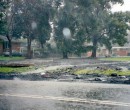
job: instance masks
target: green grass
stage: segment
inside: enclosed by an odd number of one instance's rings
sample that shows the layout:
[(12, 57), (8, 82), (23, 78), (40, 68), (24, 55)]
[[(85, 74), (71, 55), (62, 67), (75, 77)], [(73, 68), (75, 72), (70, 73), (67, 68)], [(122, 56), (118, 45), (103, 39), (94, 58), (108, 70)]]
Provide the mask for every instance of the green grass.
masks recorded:
[(20, 67), (16, 68), (10, 67), (0, 67), (0, 73), (12, 73), (12, 72), (16, 73), (20, 73), (32, 70), (35, 68), (32, 66), (28, 67)]
[(90, 74), (95, 73), (107, 75), (111, 75), (112, 73), (116, 73), (118, 75), (123, 75), (121, 76), (126, 75), (130, 75), (130, 71), (129, 70), (125, 71), (119, 71), (110, 69), (106, 70), (98, 70), (94, 69), (96, 70), (83, 69), (78, 69), (80, 70), (77, 70), (73, 73), (78, 74)]
[(22, 60), (26, 58), (22, 57), (8, 57), (0, 56), (0, 60), (3, 61), (16, 60)]
[(108, 58), (100, 58), (99, 60), (114, 61), (130, 61), (130, 57), (112, 57)]

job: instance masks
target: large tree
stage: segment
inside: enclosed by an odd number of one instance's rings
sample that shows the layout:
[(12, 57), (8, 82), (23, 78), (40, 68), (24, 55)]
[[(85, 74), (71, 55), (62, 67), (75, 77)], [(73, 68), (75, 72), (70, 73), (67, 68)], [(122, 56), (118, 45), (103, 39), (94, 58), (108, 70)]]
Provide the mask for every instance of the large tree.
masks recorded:
[[(81, 33), (84, 34), (81, 30), (82, 30), (80, 27), (80, 22), (79, 24), (77, 16), (78, 12), (77, 13), (78, 9), (75, 4), (75, 3), (69, 0), (63, 0), (58, 3), (57, 2), (58, 6), (56, 16), (54, 22), (55, 35), (55, 39), (57, 46), (57, 47), (60, 51), (62, 54), (63, 58), (68, 58), (68, 54), (71, 53), (78, 54), (78, 55), (82, 52), (79, 50), (81, 50), (84, 40), (85, 42), (83, 35), (81, 35)], [(66, 36), (63, 31), (66, 30), (67, 30), (69, 31), (65, 33), (69, 33), (70, 31), (70, 35)]]
[(14, 37), (20, 37), (22, 36), (27, 38), (27, 58), (31, 58), (31, 43), (34, 36), (33, 31), (34, 33), (33, 27), (32, 29), (32, 24), (37, 25), (33, 23), (35, 23), (35, 21), (32, 11), (33, 11), (34, 1), (26, 0), (19, 0), (17, 3), (16, 8), (15, 6), (15, 10), (17, 14), (17, 15), (14, 19), (16, 27), (15, 28), (15, 32), (13, 33)]
[(4, 11), (3, 13), (2, 11), (4, 22), (4, 26), (2, 34), (6, 37), (7, 37), (8, 41), (9, 49), (10, 56), (12, 56), (12, 36), (14, 29), (14, 23), (13, 19), (15, 15), (14, 6), (14, 0), (2, 0), (1, 3), (1, 7), (3, 5), (5, 10)]
[[(99, 45), (104, 45), (109, 49), (111, 49), (113, 43), (119, 43), (117, 44), (122, 45), (127, 41), (125, 37), (127, 34), (128, 25), (127, 23), (129, 18), (127, 14), (125, 13), (111, 13), (111, 6), (114, 4), (119, 3), (123, 3), (123, 0), (10, 0), (11, 2), (7, 0), (7, 4), (8, 2), (10, 7), (6, 12), (6, 15), (10, 15), (6, 17), (5, 17), (7, 22), (6, 29), (7, 29), (6, 34), (7, 38), (11, 41), (12, 37), (20, 37), (22, 36), (27, 38), (27, 42), (28, 46), (27, 45), (28, 55), (27, 53), (28, 58), (31, 58), (31, 43), (33, 39), (37, 39), (40, 43), (42, 48), (43, 48), (45, 43), (49, 38), (51, 33), (53, 33), (55, 41), (57, 44), (58, 49), (62, 52), (63, 56), (63, 58), (67, 58), (68, 57), (68, 53), (75, 53), (79, 55), (81, 53), (86, 51), (85, 42), (92, 42), (92, 57), (96, 57), (96, 51)], [(66, 27), (70, 30), (71, 34), (68, 39), (63, 33), (63, 31)], [(0, 18), (3, 18), (3, 14), (2, 17)], [(51, 23), (52, 21), (53, 25)], [(51, 30), (54, 29), (54, 31)]]
[(8, 6), (8, 4), (5, 4), (7, 3), (3, 0), (1, 0), (0, 3), (0, 34), (3, 34), (5, 31), (5, 23), (6, 25), (5, 18), (5, 13)]
[(114, 12), (116, 13), (111, 13), (109, 17), (109, 19), (106, 30), (102, 37), (100, 37), (101, 41), (101, 43), (102, 43), (109, 49), (107, 50), (111, 50), (112, 46), (112, 45), (117, 44), (120, 46), (125, 46), (123, 45), (127, 42), (127, 38), (126, 37), (128, 33), (126, 32), (130, 29), (130, 25), (128, 24), (130, 20), (130, 16), (127, 15), (130, 15), (130, 13), (126, 12)]
[(50, 1), (44, 0), (45, 1), (38, 0), (20, 0), (19, 3), (16, 8), (16, 11), (18, 11), (18, 14), (15, 19), (15, 24), (18, 26), (15, 29), (14, 36), (18, 37), (22, 36), (26, 38), (27, 38), (27, 57), (30, 58), (31, 58), (31, 43), (33, 39), (38, 39), (41, 45), (42, 48), (43, 46), (43, 45), (50, 36), (51, 28), (49, 21), (50, 20), (51, 6), (52, 6)]
[[(52, 7), (52, 3), (48, 1), (48, 2), (46, 1), (42, 2), (44, 1), (40, 2), (42, 1), (36, 1), (39, 2), (39, 5), (36, 6), (37, 10), (34, 11), (36, 12), (34, 12), (37, 18), (36, 17), (37, 21), (37, 38), (36, 38), (39, 42), (41, 46), (42, 50), (44, 48), (44, 44), (45, 44), (47, 40), (49, 40), (52, 30), (51, 26), (51, 24), (52, 26), (51, 21), (54, 15), (54, 9)], [(37, 15), (38, 11), (40, 14)]]
[(99, 45), (104, 45), (108, 48), (110, 49), (113, 42), (114, 43), (119, 43), (117, 44), (122, 45), (127, 42), (125, 36), (127, 35), (127, 31), (128, 27), (127, 22), (123, 21), (125, 20), (123, 19), (119, 19), (122, 15), (122, 18), (123, 18), (127, 15), (120, 14), (120, 17), (116, 16), (116, 15), (111, 13), (111, 6), (117, 3), (123, 4), (123, 0), (87, 0), (76, 0), (77, 6), (79, 6), (81, 11), (81, 14), (79, 14), (79, 18), (81, 18), (82, 27), (85, 28), (86, 33), (86, 39), (91, 42), (92, 42), (92, 57), (95, 58), (96, 56), (96, 51)]

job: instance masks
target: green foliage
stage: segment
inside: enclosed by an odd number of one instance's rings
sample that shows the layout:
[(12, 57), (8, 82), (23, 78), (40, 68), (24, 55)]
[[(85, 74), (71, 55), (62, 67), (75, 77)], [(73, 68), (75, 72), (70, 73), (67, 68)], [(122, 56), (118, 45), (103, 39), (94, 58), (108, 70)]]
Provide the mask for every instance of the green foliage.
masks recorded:
[[(22, 36), (22, 37), (27, 38), (27, 45), (28, 43), (27, 50), (27, 57), (30, 58), (31, 58), (31, 44), (32, 40), (36, 39), (38, 41), (42, 48), (45, 46), (43, 46), (50, 37), (51, 32), (51, 28), (50, 21), (53, 15), (52, 2), (46, 0), (40, 1), (42, 0), (20, 0), (15, 2), (14, 11), (15, 9), (16, 14), (14, 18), (14, 26), (15, 24), (13, 35), (14, 37), (19, 38)], [(34, 23), (37, 25), (33, 28), (32, 24)]]
[(74, 37), (73, 46), (73, 53), (77, 54), (79, 57), (81, 53), (84, 53), (91, 50), (91, 47), (90, 46), (86, 46), (85, 43), (86, 42), (85, 31), (84, 29), (78, 29), (75, 33)]
[(109, 33), (108, 33), (110, 37), (111, 41), (112, 39), (113, 44), (117, 43), (118, 44), (121, 46), (123, 46), (127, 41), (128, 40), (124, 37), (127, 36), (127, 30), (129, 29), (129, 25), (127, 24), (128, 20), (127, 22), (125, 13), (119, 12), (115, 13), (111, 15), (112, 16), (111, 21), (109, 25)]
[(108, 58), (100, 58), (100, 60), (115, 61), (130, 61), (130, 57), (112, 57)]
[(4, 67), (0, 67), (0, 73), (6, 73), (4, 74), (9, 73), (20, 73), (29, 71), (35, 69), (32, 67), (22, 67), (18, 68)]
[[(130, 29), (130, 28), (127, 23), (130, 21), (130, 13), (128, 12), (123, 12), (111, 13), (110, 10), (112, 6), (113, 5), (117, 3), (122, 4), (123, 4), (123, 0), (14, 0), (10, 3), (9, 1), (11, 12), (13, 16), (10, 35), (11, 33), (11, 35), (16, 38), (25, 37), (28, 39), (28, 52), (32, 53), (31, 52), (31, 41), (34, 39), (38, 40), (40, 45), (42, 49), (47, 40), (49, 40), (51, 33), (53, 33), (55, 41), (60, 52), (67, 56), (68, 53), (73, 53), (79, 55), (92, 49), (93, 57), (96, 57), (96, 51), (99, 46), (101, 46), (105, 45), (109, 50), (111, 49), (113, 44), (118, 44), (122, 47), (127, 41), (128, 40), (124, 37), (127, 35), (127, 30)], [(7, 21), (3, 20), (4, 13), (8, 6), (7, 1), (6, 3), (2, 0), (2, 2), (0, 2), (0, 29), (1, 33), (6, 30), (5, 27), (5, 23), (7, 23)], [(71, 31), (71, 38), (69, 39), (65, 39), (62, 32), (64, 28), (69, 28)], [(34, 29), (32, 28), (32, 24), (34, 21), (37, 25), (38, 26)], [(92, 45), (88, 47), (86, 46), (86, 42), (90, 43), (91, 41)], [(54, 29), (53, 31), (52, 26), (49, 22), (53, 23)]]
[(8, 6), (9, 5), (5, 2), (7, 1), (1, 0), (0, 3), (0, 34), (4, 34), (5, 32), (5, 27), (6, 23), (5, 16), (5, 12)]
[(3, 61), (16, 60), (22, 60), (26, 58), (22, 57), (8, 57), (0, 56), (0, 60)]
[[(60, 10), (57, 14), (57, 17), (55, 19), (55, 40), (57, 44), (58, 49), (62, 52), (60, 53), (63, 53), (63, 58), (64, 56), (64, 54), (72, 53), (73, 47), (72, 43), (73, 44), (72, 38), (74, 37), (73, 35), (75, 28), (74, 26), (76, 25), (76, 21), (72, 13), (70, 13), (73, 7), (72, 3), (71, 5), (67, 0), (65, 3), (65, 6), (62, 8)], [(63, 34), (63, 32), (62, 34), (64, 28), (69, 28), (71, 30), (71, 34), (70, 38), (66, 39)]]
[(130, 71), (129, 70), (125, 71), (120, 71), (109, 69), (105, 70), (101, 70), (93, 69), (95, 70), (87, 69), (80, 69), (78, 70), (77, 70), (73, 73), (78, 74), (94, 74), (94, 73), (107, 75), (111, 75), (112, 73), (116, 73), (118, 75), (123, 75), (121, 76), (126, 75), (130, 75)]
[[(81, 24), (82, 22), (82, 27), (85, 28), (86, 33), (86, 39), (93, 43), (93, 46), (92, 57), (96, 57), (96, 51), (99, 45), (105, 45), (109, 50), (112, 48), (112, 44), (114, 44), (116, 43), (122, 46), (126, 43), (127, 39), (125, 37), (127, 34), (128, 25), (127, 23), (128, 19), (128, 15), (124, 14), (123, 12), (121, 13), (114, 13), (114, 14), (110, 12), (111, 7), (112, 5), (117, 3), (122, 4), (123, 2), (123, 0), (87, 0), (79, 0), (76, 2), (79, 7), (80, 7), (80, 12), (83, 13), (78, 16), (78, 17), (83, 20), (80, 20)], [(127, 20), (126, 18), (127, 16)]]
[[(16, 13), (17, 13), (14, 19), (15, 22), (14, 22), (16, 26), (15, 29), (14, 34), (13, 32), (14, 37), (20, 37), (22, 35), (24, 37), (31, 37), (31, 39), (38, 39), (38, 41), (42, 43), (43, 44), (44, 44), (46, 40), (50, 37), (51, 29), (51, 27), (49, 21), (51, 18), (53, 14), (53, 10), (51, 4), (51, 2), (44, 0), (45, 1), (37, 0), (27, 0), (29, 1), (24, 0), (20, 0), (14, 5), (16, 5), (15, 8), (14, 7)], [(32, 28), (32, 24), (34, 21), (37, 25), (35, 29)]]

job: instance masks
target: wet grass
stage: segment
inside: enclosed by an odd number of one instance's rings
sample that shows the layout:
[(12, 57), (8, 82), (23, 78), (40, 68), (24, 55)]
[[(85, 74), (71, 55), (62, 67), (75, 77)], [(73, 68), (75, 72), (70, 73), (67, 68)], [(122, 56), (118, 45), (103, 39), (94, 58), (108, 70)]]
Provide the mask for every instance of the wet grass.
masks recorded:
[(10, 57), (0, 56), (0, 61), (6, 61), (15, 60), (13, 61), (18, 60), (22, 60), (26, 58), (24, 57)]
[(2, 74), (6, 73), (4, 74), (9, 73), (19, 73), (26, 72), (32, 70), (34, 70), (34, 67), (32, 66), (28, 67), (17, 67), (19, 68), (11, 67), (0, 67), (0, 73), (4, 73)]
[(117, 75), (121, 75), (121, 76), (125, 75), (127, 75), (125, 76), (130, 75), (130, 70), (122, 71), (112, 70), (114, 69), (101, 70), (93, 69), (95, 70), (83, 69), (79, 69), (77, 70), (73, 73), (78, 74), (94, 74), (94, 73), (107, 75), (111, 75), (112, 73), (116, 73)]
[(130, 61), (130, 57), (112, 57), (108, 58), (100, 58), (99, 60), (114, 61)]

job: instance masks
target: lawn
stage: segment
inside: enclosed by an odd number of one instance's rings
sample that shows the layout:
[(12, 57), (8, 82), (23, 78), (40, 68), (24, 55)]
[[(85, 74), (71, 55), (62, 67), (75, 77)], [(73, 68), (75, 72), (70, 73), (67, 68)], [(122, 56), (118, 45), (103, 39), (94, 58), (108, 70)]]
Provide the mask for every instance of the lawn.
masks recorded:
[(114, 61), (130, 61), (130, 57), (111, 57), (107, 58), (100, 58), (99, 60)]
[(0, 67), (0, 73), (20, 73), (32, 70), (34, 70), (34, 67), (30, 67), (32, 66), (28, 67), (20, 67), (16, 68), (12, 67)]
[(76, 74), (91, 74), (95, 73), (99, 74), (110, 75), (113, 73), (116, 73), (117, 75), (121, 75), (121, 76), (125, 75), (127, 75), (125, 76), (130, 75), (130, 70), (124, 71), (119, 71), (110, 69), (104, 70), (100, 70), (94, 69), (96, 70), (82, 69), (78, 69), (80, 70), (76, 70), (75, 73)]
[[(0, 67), (0, 73), (20, 73), (25, 72), (31, 70), (33, 70), (35, 68), (32, 66), (28, 67), (16, 67), (18, 68), (14, 67)], [(0, 61), (14, 61), (26, 59), (23, 57), (8, 57), (0, 56)]]
[(22, 60), (26, 58), (22, 57), (10, 57), (0, 56), (0, 61), (4, 61), (15, 60)]

